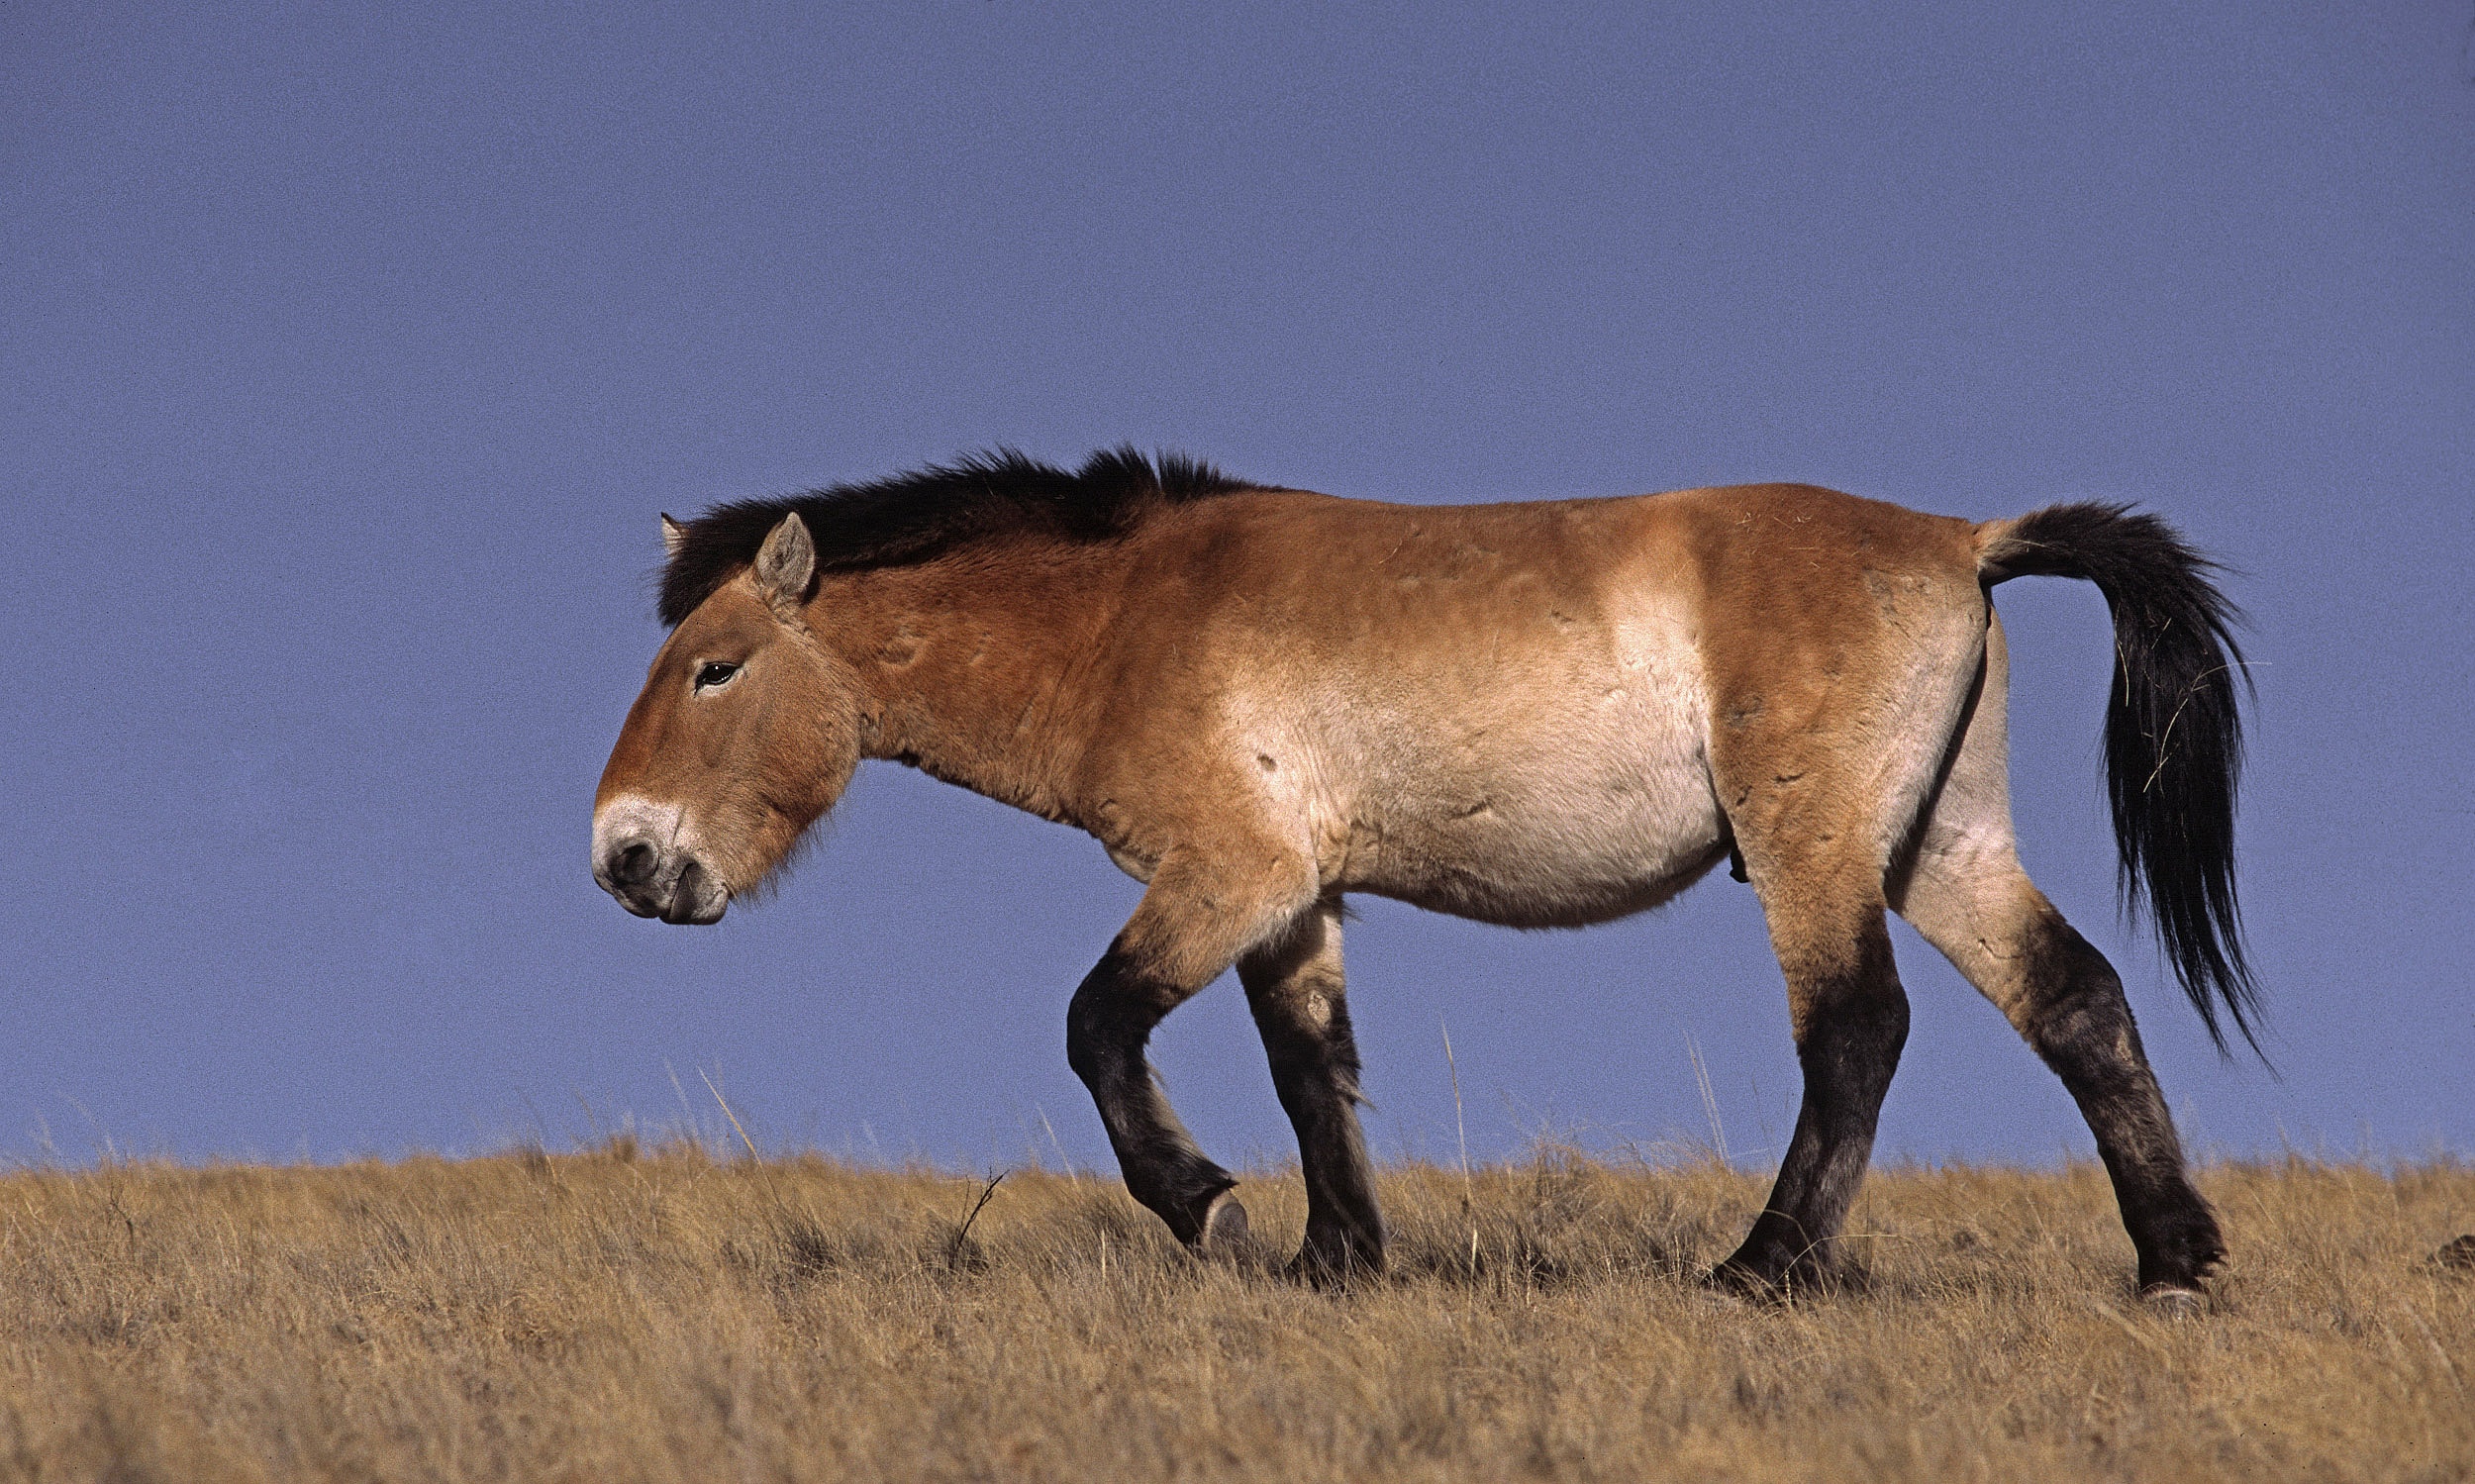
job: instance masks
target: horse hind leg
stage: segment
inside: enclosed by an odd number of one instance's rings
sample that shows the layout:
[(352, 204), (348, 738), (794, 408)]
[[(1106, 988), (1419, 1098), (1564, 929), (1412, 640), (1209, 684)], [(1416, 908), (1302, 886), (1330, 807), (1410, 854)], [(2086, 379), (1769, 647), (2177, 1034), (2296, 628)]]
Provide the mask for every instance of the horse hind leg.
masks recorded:
[(1991, 631), (1986, 672), (1949, 771), (1927, 812), (1909, 867), (1894, 884), (1893, 906), (2000, 1010), (2063, 1082), (2088, 1123), (2136, 1252), (2141, 1292), (2169, 1303), (2184, 1301), (2226, 1254), (2217, 1219), (2192, 1184), (2168, 1110), (2143, 1051), (2121, 980), (2108, 960), (2066, 922), (2030, 880), (2017, 859), (2009, 811), (2005, 730), (2005, 656), (1998, 623)]
[(1355, 1272), (1381, 1272), (1387, 1240), (1357, 1113), (1359, 1064), (1344, 996), (1340, 902), (1329, 896), (1300, 918), (1291, 932), (1238, 960), (1238, 973), (1266, 1049), (1277, 1095), (1297, 1134), (1308, 1203), (1305, 1240), (1292, 1271), (1317, 1282), (1342, 1281)]
[(1834, 1284), (1849, 1274), (1838, 1237), (1868, 1165), (1883, 1102), (1905, 1044), (1911, 1015), (1887, 934), (1886, 876), (1939, 775), (1980, 663), (1984, 611), (1972, 585), (1961, 599), (1887, 604), (1901, 622), (1876, 627), (1841, 614), (1847, 633), (1877, 635), (1877, 647), (1837, 646), (1832, 668), (1804, 674), (1743, 659), (1772, 655), (1779, 645), (1735, 639), (1713, 653), (1732, 665), (1714, 669), (1721, 725), (1712, 734), (1712, 777), (1764, 915), (1787, 985), (1792, 1028), (1804, 1082), (1801, 1109), (1769, 1198), (1742, 1245), (1712, 1272), (1713, 1281), (1749, 1292)]
[(2109, 961), (2065, 921), (2013, 861), (1979, 860), (1964, 868), (1940, 861), (1921, 864), (1905, 896), (1902, 914), (1998, 1007), (2065, 1085), (2086, 1120), (2114, 1189), (2123, 1221), (2137, 1252), (2139, 1288), (2154, 1297), (2190, 1292), (2226, 1255), (2216, 1217), (2190, 1181), (2179, 1139), (2142, 1046), (2121, 980)]
[(1860, 861), (1835, 871), (1789, 863), (1747, 841), (1748, 869), (1763, 900), (1775, 948), (1788, 981), (1792, 1025), (1804, 1079), (1803, 1103), (1770, 1196), (1741, 1246), (1713, 1270), (1712, 1281), (1749, 1293), (1832, 1286), (1847, 1274), (1837, 1238), (1867, 1166), (1882, 1104), (1907, 1037), (1910, 1010), (1894, 966), (1877, 872)]

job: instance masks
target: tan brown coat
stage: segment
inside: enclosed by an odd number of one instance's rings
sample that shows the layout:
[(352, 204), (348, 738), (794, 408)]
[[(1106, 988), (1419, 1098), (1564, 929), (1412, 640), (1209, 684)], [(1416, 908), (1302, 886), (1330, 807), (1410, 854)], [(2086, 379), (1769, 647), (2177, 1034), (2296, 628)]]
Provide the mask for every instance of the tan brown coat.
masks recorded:
[[(885, 560), (883, 485), (673, 527), (674, 577), (709, 567), (622, 732), (596, 801), (596, 875), (632, 912), (710, 922), (777, 865), (868, 755), (892, 759), (1091, 834), (1148, 891), (1069, 1009), (1069, 1056), (1093, 1092), (1133, 1192), (1198, 1251), (1238, 1241), (1245, 1223), (1229, 1174), (1198, 1151), (1151, 1079), (1142, 1048), (1158, 1019), (1230, 966), (1238, 968), (1299, 1137), (1311, 1203), (1302, 1266), (1320, 1276), (1380, 1267), (1384, 1241), (1354, 1111), (1358, 1071), (1341, 986), (1340, 900), (1357, 891), (1515, 927), (1586, 925), (1658, 904), (1736, 852), (1769, 920), (1807, 1078), (1806, 1104), (1768, 1208), (1718, 1278), (1748, 1289), (1827, 1280), (1907, 1023), (1883, 915), (1899, 910), (2009, 1015), (2078, 1096), (2117, 1183), (2146, 1288), (2183, 1295), (2221, 1256), (2215, 1222), (2192, 1187), (2113, 971), (2030, 884), (2014, 854), (2004, 770), (2004, 652), (1988, 587), (2021, 569), (2097, 576), (2124, 617), (2130, 583), (2224, 614), (2199, 560), (2147, 518), (2085, 506), (1978, 525), (1805, 486), (1751, 486), (1621, 499), (1447, 507), (1392, 505), (1228, 485), (1180, 491), (1103, 455), (1083, 470), (1100, 513), (954, 491), (956, 529)], [(2207, 698), (2222, 751), (2234, 745), (2224, 676)], [(2152, 690), (2221, 653), (2222, 624), (2181, 671), (2130, 678)], [(722, 530), (762, 544), (726, 561)], [(2150, 871), (2152, 894), (2206, 890)], [(2230, 751), (2215, 776), (2230, 812)], [(2240, 1024), (2240, 980), (2219, 987)], [(838, 544), (835, 525), (880, 524)]]

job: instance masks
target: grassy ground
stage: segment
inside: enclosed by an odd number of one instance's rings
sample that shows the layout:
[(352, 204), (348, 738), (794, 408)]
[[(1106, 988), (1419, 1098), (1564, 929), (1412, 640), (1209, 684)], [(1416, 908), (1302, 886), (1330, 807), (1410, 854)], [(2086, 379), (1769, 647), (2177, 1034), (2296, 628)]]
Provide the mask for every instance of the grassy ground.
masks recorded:
[[(2475, 1171), (2452, 1163), (2392, 1171), (2304, 1162), (2219, 1165), (2203, 1181), (2228, 1224), (2234, 1259), (2207, 1317), (2179, 1322), (2143, 1314), (2129, 1297), (2130, 1255), (2099, 1171), (1877, 1170), (1854, 1216), (1872, 1278), (1865, 1290), (1763, 1308), (1705, 1295), (1691, 1274), (1727, 1250), (1760, 1200), (1759, 1182), (1722, 1168), (1629, 1169), (1560, 1154), (1478, 1172), (1469, 1204), (1458, 1172), (1411, 1166), (1385, 1176), (1397, 1243), (1395, 1276), (1338, 1297), (1297, 1289), (1262, 1269), (1193, 1264), (1109, 1180), (1018, 1172), (962, 1232), (980, 1182), (808, 1160), (720, 1162), (692, 1145), (640, 1153), (627, 1141), (593, 1152), (315, 1168), (130, 1166), (0, 1175), (0, 1479), (2475, 1479), (2475, 1273), (2432, 1255), (2475, 1223)], [(1298, 1233), (1303, 1201), (1295, 1179), (1267, 1174), (1245, 1187), (1258, 1233)]]

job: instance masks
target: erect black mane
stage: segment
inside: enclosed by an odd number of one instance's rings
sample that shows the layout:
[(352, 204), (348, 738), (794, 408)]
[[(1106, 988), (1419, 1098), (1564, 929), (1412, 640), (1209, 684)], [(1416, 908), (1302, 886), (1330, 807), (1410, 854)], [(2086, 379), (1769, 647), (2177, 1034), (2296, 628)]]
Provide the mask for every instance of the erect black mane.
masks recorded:
[(1209, 464), (1180, 454), (1163, 453), (1155, 460), (1127, 445), (1093, 452), (1072, 472), (1006, 447), (869, 482), (838, 485), (789, 497), (737, 501), (714, 507), (692, 521), (662, 572), (658, 612), (664, 626), (675, 627), (736, 570), (752, 561), (765, 537), (792, 511), (802, 515), (815, 544), (820, 570), (847, 570), (921, 562), (964, 545), (1012, 536), (1044, 535), (1078, 544), (1122, 536), (1152, 509), (1264, 486), (1228, 477)]

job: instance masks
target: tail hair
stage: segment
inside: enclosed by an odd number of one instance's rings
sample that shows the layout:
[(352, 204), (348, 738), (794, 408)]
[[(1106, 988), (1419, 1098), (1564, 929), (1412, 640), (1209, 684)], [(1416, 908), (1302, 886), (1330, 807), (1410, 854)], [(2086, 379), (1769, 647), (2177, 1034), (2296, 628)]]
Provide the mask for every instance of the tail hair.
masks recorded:
[(2116, 633), (2116, 661), (2106, 720), (2106, 768), (2124, 908), (2136, 918), (2144, 905), (2169, 962), (2222, 1054), (2228, 1049), (2219, 1008), (2257, 1054), (2261, 997), (2243, 945), (2233, 856), (2233, 827), (2242, 756), (2240, 698), (2253, 688), (2232, 629), (2242, 621), (2239, 611), (2209, 579), (2221, 566), (2196, 551), (2162, 519), (2111, 503), (2073, 503), (2040, 510), (2012, 522), (1987, 544), (1980, 558), (1989, 583), (2031, 574), (2091, 580), (2108, 600)]

